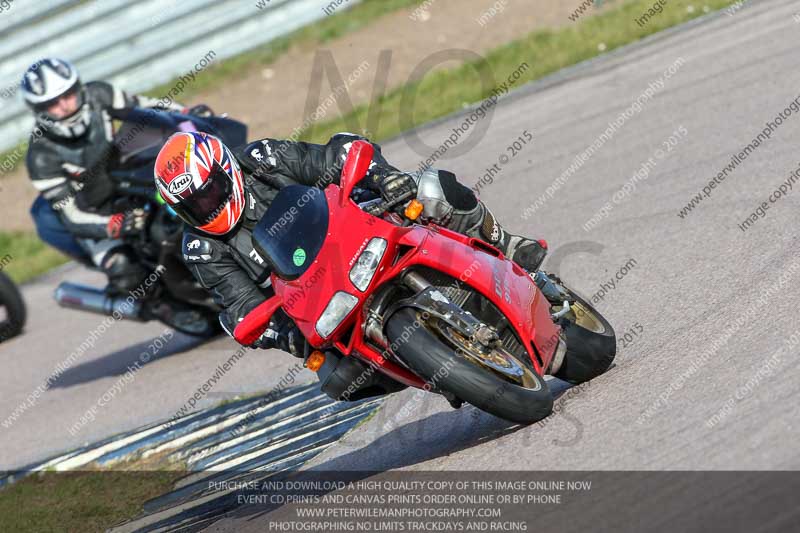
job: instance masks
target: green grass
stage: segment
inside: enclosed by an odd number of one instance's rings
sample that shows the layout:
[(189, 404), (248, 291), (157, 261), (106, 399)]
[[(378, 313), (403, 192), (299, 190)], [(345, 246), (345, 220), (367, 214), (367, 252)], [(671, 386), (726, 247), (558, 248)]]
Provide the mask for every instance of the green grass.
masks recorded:
[(40, 275), (57, 266), (67, 262), (68, 258), (42, 242), (34, 232), (8, 232), (0, 231), (0, 251), (3, 257), (7, 254), (12, 257), (2, 270), (18, 283), (26, 281)]
[(21, 141), (15, 146), (0, 153), (0, 178), (1, 178), (17, 169), (17, 168), (25, 162), (25, 154), (27, 153), (28, 139)]
[[(653, 0), (635, 0), (556, 30), (537, 30), (520, 39), (494, 49), (485, 56), (486, 63), (493, 73), (498, 83), (503, 81), (524, 62), (530, 66), (515, 83), (514, 87), (543, 77), (565, 67), (575, 64), (705, 14), (702, 10), (704, 4), (713, 11), (732, 4), (732, 0), (706, 0), (702, 3), (692, 0), (671, 0), (660, 14), (650, 19), (645, 27), (639, 27), (635, 21), (653, 5)], [(456, 111), (465, 105), (478, 102), (489, 96), (494, 87), (482, 87), (477, 62), (467, 62), (456, 68), (435, 71), (420, 80), (390, 91), (377, 102), (358, 106), (352, 112), (334, 119), (314, 125), (301, 135), (301, 139), (313, 142), (326, 142), (331, 135), (341, 131), (365, 131), (370, 106), (374, 106), (373, 112), (378, 114), (377, 126), (370, 124), (369, 137), (377, 141), (401, 134), (409, 126), (414, 127)], [(412, 112), (404, 106), (403, 96), (406, 91), (416, 91), (416, 102)], [(492, 20), (483, 31), (502, 31), (502, 20)], [(411, 118), (410, 124), (400, 124), (401, 111)], [(689, 6), (694, 6), (694, 12), (688, 12)], [(605, 46), (601, 52), (600, 44)]]
[(143, 503), (170, 490), (176, 480), (185, 474), (179, 471), (126, 472), (116, 471), (86, 471), (63, 473), (47, 472), (27, 477), (0, 491), (0, 530), (17, 532), (96, 532), (104, 531), (111, 526), (133, 517), (141, 512)]

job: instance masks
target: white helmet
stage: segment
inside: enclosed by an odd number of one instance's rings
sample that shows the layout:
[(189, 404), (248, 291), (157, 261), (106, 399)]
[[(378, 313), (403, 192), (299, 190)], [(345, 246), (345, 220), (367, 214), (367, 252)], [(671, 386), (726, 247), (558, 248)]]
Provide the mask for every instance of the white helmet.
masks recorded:
[[(27, 105), (33, 110), (37, 123), (46, 130), (60, 136), (67, 138), (74, 138), (82, 135), (87, 131), (91, 117), (89, 106), (84, 96), (84, 92), (76, 69), (69, 61), (53, 58), (45, 58), (31, 65), (24, 74), (21, 84), (21, 91)], [(66, 117), (56, 117), (49, 114), (47, 110), (59, 97), (73, 92), (77, 94), (78, 104), (75, 112)]]

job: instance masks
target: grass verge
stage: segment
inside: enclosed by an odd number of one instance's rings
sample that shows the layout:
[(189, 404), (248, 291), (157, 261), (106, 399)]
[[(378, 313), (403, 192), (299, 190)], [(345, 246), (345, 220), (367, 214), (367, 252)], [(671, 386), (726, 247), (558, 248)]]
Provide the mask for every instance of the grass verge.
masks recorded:
[[(651, 18), (643, 28), (634, 22), (653, 6), (652, 0), (634, 0), (604, 12), (588, 17), (575, 24), (556, 30), (537, 30), (520, 39), (494, 49), (485, 56), (486, 63), (497, 80), (504, 80), (523, 63), (530, 65), (515, 82), (514, 87), (543, 77), (556, 71), (631, 43), (652, 34), (706, 14), (697, 4), (696, 0), (672, 0), (663, 8), (663, 12)], [(407, 129), (400, 121), (401, 113), (410, 118), (411, 127), (415, 127), (487, 98), (495, 87), (482, 87), (478, 62), (467, 62), (456, 68), (435, 71), (422, 79), (390, 91), (377, 102), (358, 106), (344, 116), (310, 126), (300, 137), (311, 142), (326, 142), (331, 135), (341, 131), (365, 132), (369, 112), (378, 113), (376, 122), (371, 125), (370, 138), (378, 141), (398, 135)], [(703, 3), (711, 12), (734, 3), (730, 0), (707, 0)], [(413, 110), (404, 107), (403, 97), (406, 92), (417, 93)]]
[(4, 531), (25, 532), (59, 531), (80, 532), (99, 532), (139, 514), (142, 510), (144, 502), (171, 490), (174, 484), (186, 472), (169, 470), (159, 471), (90, 471), (64, 473), (46, 472), (29, 476), (0, 491), (0, 512)]
[(2, 269), (7, 274), (17, 283), (26, 281), (42, 274), (68, 261), (68, 258), (47, 245), (33, 232), (0, 232), (0, 251), (3, 257), (11, 256)]

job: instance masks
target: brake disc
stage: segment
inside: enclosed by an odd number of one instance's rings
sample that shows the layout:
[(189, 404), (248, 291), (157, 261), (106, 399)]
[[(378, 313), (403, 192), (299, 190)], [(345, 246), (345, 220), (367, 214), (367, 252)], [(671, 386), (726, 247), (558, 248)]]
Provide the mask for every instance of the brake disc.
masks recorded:
[(474, 339), (467, 338), (444, 321), (434, 320), (429, 323), (440, 336), (449, 344), (456, 348), (456, 352), (471, 362), (496, 373), (503, 377), (519, 384), (524, 387), (538, 389), (541, 385), (531, 370), (501, 345), (499, 341), (492, 346), (488, 346)]

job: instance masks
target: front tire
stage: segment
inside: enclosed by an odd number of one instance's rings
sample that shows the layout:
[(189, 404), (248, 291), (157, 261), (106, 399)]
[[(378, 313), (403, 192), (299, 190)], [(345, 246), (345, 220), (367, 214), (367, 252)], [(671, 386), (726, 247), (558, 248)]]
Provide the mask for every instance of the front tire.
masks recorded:
[(498, 374), (471, 361), (446, 344), (419, 319), (415, 310), (410, 308), (402, 308), (392, 315), (386, 325), (387, 336), (397, 355), (418, 375), (433, 387), (450, 393), (482, 410), (499, 417), (520, 424), (532, 424), (546, 417), (552, 412), (553, 400), (547, 383), (531, 369), (527, 375), (532, 376), (533, 382), (527, 387), (516, 384)]
[(0, 307), (5, 308), (5, 313), (6, 317), (0, 324), (0, 342), (11, 338), (20, 334), (26, 322), (26, 307), (19, 290), (12, 280), (5, 273), (0, 273)]

